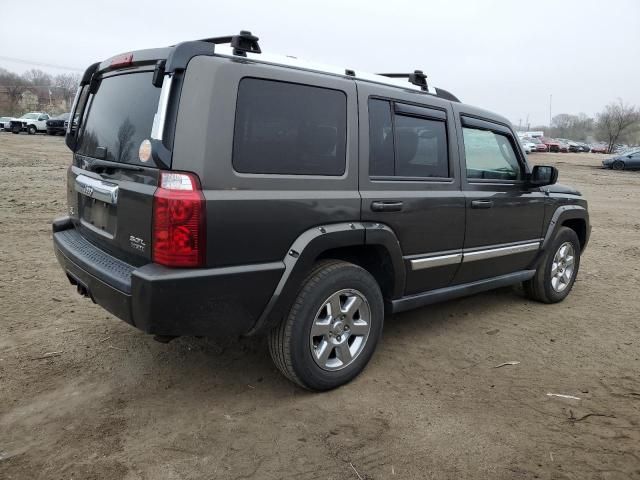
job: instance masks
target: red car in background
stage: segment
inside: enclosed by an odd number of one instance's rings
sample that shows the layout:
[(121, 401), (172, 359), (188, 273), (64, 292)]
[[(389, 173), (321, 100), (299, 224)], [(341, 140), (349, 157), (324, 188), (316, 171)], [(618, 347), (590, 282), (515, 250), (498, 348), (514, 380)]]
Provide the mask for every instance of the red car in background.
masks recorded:
[(594, 153), (600, 153), (604, 154), (608, 153), (608, 146), (606, 145), (595, 145), (591, 147), (591, 152)]
[(546, 146), (549, 152), (560, 152), (560, 143), (557, 141), (553, 139), (545, 138), (544, 137), (540, 139)]

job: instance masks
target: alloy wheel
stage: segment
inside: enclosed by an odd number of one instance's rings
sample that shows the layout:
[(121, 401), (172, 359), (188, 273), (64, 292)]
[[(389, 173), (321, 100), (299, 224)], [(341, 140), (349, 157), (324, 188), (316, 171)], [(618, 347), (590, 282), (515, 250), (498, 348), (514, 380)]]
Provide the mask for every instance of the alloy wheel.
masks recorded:
[(563, 292), (569, 285), (573, 277), (575, 269), (575, 251), (571, 242), (565, 242), (561, 244), (554, 257), (551, 268), (551, 285), (554, 290), (559, 293)]
[(334, 293), (323, 302), (314, 319), (310, 332), (310, 345), (312, 356), (317, 365), (325, 370), (333, 371), (342, 369), (353, 363), (363, 349), (369, 336), (371, 328), (371, 311), (368, 301), (361, 292), (351, 289), (345, 289)]

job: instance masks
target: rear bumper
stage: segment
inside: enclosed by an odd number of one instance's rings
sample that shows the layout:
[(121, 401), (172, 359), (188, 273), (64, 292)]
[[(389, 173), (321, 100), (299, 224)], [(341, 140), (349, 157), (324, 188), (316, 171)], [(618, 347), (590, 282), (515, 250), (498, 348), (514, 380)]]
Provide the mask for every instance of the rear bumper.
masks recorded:
[(71, 283), (78, 286), (78, 290), (117, 317), (147, 333), (162, 335), (228, 336), (244, 334), (251, 330), (267, 304), (284, 270), (283, 262), (218, 268), (196, 269), (171, 269), (152, 263), (139, 267), (129, 265), (103, 251), (83, 238), (67, 216), (53, 222), (53, 241), (55, 254)]

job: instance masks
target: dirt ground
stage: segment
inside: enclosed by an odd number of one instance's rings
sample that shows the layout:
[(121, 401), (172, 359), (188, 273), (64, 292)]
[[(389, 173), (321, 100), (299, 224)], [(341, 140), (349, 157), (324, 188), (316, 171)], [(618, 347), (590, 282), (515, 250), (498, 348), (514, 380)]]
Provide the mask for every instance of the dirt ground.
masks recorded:
[[(163, 346), (75, 294), (52, 254), (50, 220), (65, 211), (64, 180), (70, 156), (61, 137), (0, 134), (0, 472), (0, 479), (387, 479), (391, 478), (474, 479), (640, 479), (640, 173), (604, 171), (598, 168), (603, 156), (588, 154), (531, 154), (531, 161), (558, 165), (561, 181), (578, 187), (589, 199), (593, 231), (573, 293), (561, 304), (550, 306), (530, 302), (508, 288), (406, 313), (387, 320), (382, 341), (369, 367), (353, 383), (331, 392), (316, 395), (301, 390), (282, 378), (271, 363), (264, 339), (221, 341), (185, 337)], [(520, 361), (518, 365), (493, 368), (506, 361)], [(556, 397), (548, 393), (576, 396), (579, 400)]]

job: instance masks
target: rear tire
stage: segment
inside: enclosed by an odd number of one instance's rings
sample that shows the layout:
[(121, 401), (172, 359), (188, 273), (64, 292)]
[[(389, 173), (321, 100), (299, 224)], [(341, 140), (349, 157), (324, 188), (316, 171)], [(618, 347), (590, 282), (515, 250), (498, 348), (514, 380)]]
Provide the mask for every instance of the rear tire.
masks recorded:
[(37, 133), (37, 130), (35, 126), (33, 125), (31, 125), (27, 127), (27, 132), (29, 135), (33, 135)]
[(544, 256), (538, 268), (534, 277), (530, 280), (523, 282), (523, 287), (526, 297), (544, 303), (556, 303), (565, 299), (571, 291), (579, 270), (581, 252), (579, 239), (575, 231), (567, 227), (560, 227)]
[(309, 390), (321, 391), (335, 388), (349, 382), (364, 369), (372, 356), (382, 332), (384, 317), (383, 297), (376, 281), (367, 271), (356, 265), (339, 260), (326, 260), (317, 264), (304, 281), (287, 317), (269, 333), (269, 350), (275, 365), (289, 380)]

